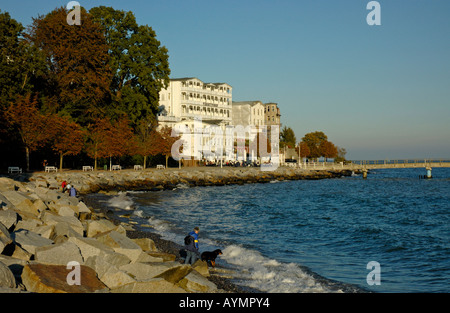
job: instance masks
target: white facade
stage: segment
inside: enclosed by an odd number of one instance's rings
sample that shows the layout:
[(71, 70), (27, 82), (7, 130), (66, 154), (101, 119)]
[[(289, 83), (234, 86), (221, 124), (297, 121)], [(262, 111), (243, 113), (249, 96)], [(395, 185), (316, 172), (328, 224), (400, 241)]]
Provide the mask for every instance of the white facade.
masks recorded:
[(265, 108), (264, 104), (260, 101), (245, 101), (241, 102), (232, 102), (233, 112), (233, 117), (232, 119), (233, 125), (241, 125), (245, 127), (248, 126), (261, 126), (265, 125), (264, 120), (265, 122)]
[(158, 121), (160, 126), (168, 126), (178, 130), (181, 133), (186, 133), (188, 129), (191, 135), (183, 135), (183, 139), (190, 145), (189, 151), (184, 151), (183, 155), (189, 155), (198, 160), (203, 159), (212, 160), (218, 156), (224, 160), (229, 160), (233, 158), (230, 152), (233, 147), (233, 141), (226, 137), (226, 128), (232, 124), (232, 88), (229, 84), (223, 83), (205, 83), (197, 78), (181, 78), (179, 79), (172, 79), (168, 87), (160, 91), (160, 100), (159, 102), (161, 111), (158, 115)]
[(217, 124), (230, 125), (232, 120), (232, 87), (225, 83), (205, 83), (197, 78), (182, 78), (178, 79), (172, 79), (167, 89), (160, 90), (160, 107), (164, 109), (159, 115), (158, 119), (160, 123), (167, 123), (171, 124), (190, 119), (197, 118), (207, 121), (212, 121)]

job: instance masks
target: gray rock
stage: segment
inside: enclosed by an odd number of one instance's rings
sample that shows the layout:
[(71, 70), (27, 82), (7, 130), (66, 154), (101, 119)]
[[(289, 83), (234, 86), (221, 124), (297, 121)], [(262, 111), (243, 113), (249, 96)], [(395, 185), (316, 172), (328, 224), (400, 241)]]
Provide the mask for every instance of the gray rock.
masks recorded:
[(12, 272), (4, 263), (0, 261), (0, 287), (15, 288), (16, 286), (16, 281), (14, 276)]
[(12, 237), (13, 241), (25, 250), (31, 254), (35, 254), (37, 248), (53, 244), (52, 240), (45, 238), (34, 232), (22, 229), (12, 233)]
[(5, 247), (13, 242), (8, 230), (1, 222), (0, 225), (0, 253), (2, 253)]
[(67, 265), (70, 261), (75, 261), (82, 265), (83, 259), (79, 249), (77, 245), (71, 242), (64, 242), (66, 243), (56, 244), (47, 246), (37, 247), (35, 253), (35, 260), (41, 263), (60, 265)]
[(0, 223), (1, 223), (9, 230), (14, 226), (17, 224), (17, 218), (18, 216), (16, 212), (10, 209), (2, 210), (0, 208)]

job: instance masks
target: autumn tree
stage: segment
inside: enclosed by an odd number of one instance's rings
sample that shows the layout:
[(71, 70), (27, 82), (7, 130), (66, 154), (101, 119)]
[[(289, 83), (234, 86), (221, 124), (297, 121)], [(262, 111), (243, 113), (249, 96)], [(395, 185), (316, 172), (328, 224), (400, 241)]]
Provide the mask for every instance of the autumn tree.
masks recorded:
[(328, 141), (323, 141), (320, 145), (320, 152), (323, 157), (327, 160), (327, 158), (334, 158), (338, 156), (338, 150), (337, 148), (332, 142)]
[(75, 155), (79, 154), (82, 150), (84, 146), (84, 142), (85, 134), (80, 125), (72, 121), (67, 117), (61, 117), (56, 115), (51, 117), (50, 121), (51, 123), (51, 127), (54, 128), (53, 132), (52, 149), (59, 154), (60, 158), (60, 169), (62, 172), (63, 164), (63, 157), (67, 155)]
[[(2, 12), (0, 11), (0, 115), (0, 144), (2, 152), (9, 155), (2, 158), (3, 162), (14, 160), (14, 153), (10, 153), (23, 148), (16, 142), (22, 140), (21, 137), (12, 126), (6, 115), (10, 103), (19, 101), (18, 96), (25, 96), (39, 89), (41, 96), (43, 91), (40, 85), (42, 81), (42, 76), (46, 69), (43, 54), (26, 40), (24, 36), (24, 28), (21, 23), (12, 18), (8, 12)], [(26, 168), (29, 169), (29, 162)], [(29, 148), (27, 148), (29, 158)]]
[(328, 140), (328, 138), (324, 133), (320, 131), (315, 131), (317, 132), (312, 132), (308, 133), (302, 138), (302, 142), (303, 142), (308, 146), (309, 150), (309, 155), (306, 157), (313, 158), (320, 158), (322, 155), (320, 148), (321, 144), (326, 141)]
[(146, 118), (141, 120), (138, 125), (136, 129), (136, 134), (135, 138), (136, 142), (134, 147), (134, 151), (139, 155), (143, 156), (144, 169), (146, 168), (147, 160), (147, 156), (154, 156), (162, 153), (165, 145), (165, 143), (161, 135), (157, 130), (157, 123), (156, 119), (151, 117)]
[(57, 109), (70, 116), (81, 125), (85, 126), (92, 122), (95, 116), (103, 116), (107, 110), (107, 106), (110, 96), (110, 86), (112, 74), (109, 64), (110, 58), (108, 53), (109, 47), (107, 43), (101, 26), (93, 21), (91, 17), (85, 10), (81, 8), (81, 25), (69, 25), (66, 20), (68, 12), (64, 7), (56, 9), (44, 16), (34, 19), (28, 35), (33, 44), (44, 52), (49, 70), (47, 78), (49, 84), (53, 85), (53, 92), (51, 96), (62, 106)]
[(298, 150), (300, 146), (300, 157), (301, 159), (309, 156), (310, 155), (310, 151), (308, 145), (304, 142), (303, 141), (299, 143), (299, 144), (296, 148), (297, 155), (299, 153)]
[(163, 141), (162, 142), (162, 147), (161, 154), (165, 156), (166, 162), (166, 169), (168, 166), (168, 160), (171, 155), (171, 152), (173, 144), (181, 138), (181, 136), (178, 136), (172, 137), (172, 128), (168, 126), (163, 126), (159, 131), (160, 134)]
[(152, 115), (156, 115), (159, 104), (159, 91), (168, 85), (170, 72), (168, 58), (168, 50), (156, 38), (156, 34), (150, 26), (138, 24), (133, 13), (114, 9), (110, 7), (101, 6), (92, 8), (89, 12), (93, 20), (102, 25), (103, 32), (109, 46), (110, 66), (114, 74), (110, 86), (112, 96), (116, 111), (127, 113), (134, 128), (140, 120)]
[(97, 169), (97, 158), (110, 158), (110, 171), (112, 163), (112, 157), (120, 157), (126, 155), (131, 151), (131, 147), (133, 143), (133, 133), (126, 116), (123, 116), (114, 121), (107, 118), (98, 118), (90, 128), (88, 136), (87, 148), (87, 152), (90, 157), (94, 158), (95, 162), (94, 168)]
[(53, 137), (53, 133), (52, 129), (48, 124), (49, 116), (41, 114), (38, 109), (38, 105), (37, 96), (33, 96), (29, 94), (25, 96), (18, 96), (16, 101), (10, 105), (5, 113), (8, 122), (10, 126), (17, 130), (20, 136), (22, 142), (25, 148), (26, 166), (28, 172), (30, 169), (30, 152), (34, 151), (43, 146)]
[(94, 170), (97, 170), (97, 159), (103, 157), (104, 153), (103, 152), (103, 147), (107, 144), (105, 143), (107, 136), (110, 136), (111, 123), (108, 118), (97, 118), (93, 123), (89, 125), (87, 134), (86, 145), (86, 151), (89, 157), (94, 158)]

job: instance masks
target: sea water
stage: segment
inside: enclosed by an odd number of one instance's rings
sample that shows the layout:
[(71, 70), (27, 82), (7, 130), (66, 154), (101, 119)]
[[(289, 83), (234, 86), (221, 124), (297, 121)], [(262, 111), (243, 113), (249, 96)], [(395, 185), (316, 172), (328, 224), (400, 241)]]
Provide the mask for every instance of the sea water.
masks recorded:
[[(130, 192), (111, 197), (107, 200), (109, 205), (134, 210), (133, 217), (143, 223), (149, 223), (163, 238), (182, 244), (184, 236), (196, 226), (200, 227), (200, 251), (222, 249), (223, 254), (216, 259), (218, 266), (229, 269), (235, 283), (265, 292), (356, 292), (363, 291), (386, 292), (450, 292), (450, 168), (433, 168), (433, 179), (420, 179), (419, 175), (424, 175), (424, 169), (393, 169), (372, 171), (366, 180), (357, 175), (339, 179), (288, 181), (275, 181), (265, 184), (255, 184), (188, 188), (181, 184), (174, 190), (151, 192)], [(378, 283), (373, 285), (373, 268), (367, 266), (372, 261), (379, 262)]]

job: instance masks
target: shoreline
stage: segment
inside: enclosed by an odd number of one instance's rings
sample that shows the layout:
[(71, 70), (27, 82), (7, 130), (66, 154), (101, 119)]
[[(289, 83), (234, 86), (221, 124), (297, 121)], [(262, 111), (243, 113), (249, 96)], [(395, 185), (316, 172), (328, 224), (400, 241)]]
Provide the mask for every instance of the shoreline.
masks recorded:
[[(181, 245), (164, 239), (159, 235), (149, 230), (138, 230), (110, 212), (114, 211), (107, 208), (103, 211), (98, 202), (91, 205), (85, 196), (97, 193), (115, 194), (121, 191), (150, 191), (171, 190), (182, 184), (192, 187), (205, 186), (241, 185), (252, 183), (268, 183), (274, 180), (314, 180), (350, 176), (352, 171), (315, 171), (290, 168), (280, 168), (272, 172), (264, 172), (254, 168), (206, 168), (195, 168), (135, 171), (127, 170), (112, 172), (101, 171), (95, 172), (68, 171), (60, 173), (32, 173), (16, 174), (0, 177), (0, 258), (0, 266), (11, 270), (9, 282), (12, 288), (2, 292), (116, 292), (134, 293), (147, 292), (187, 292), (252, 293), (261, 291), (236, 285), (227, 278), (211, 274), (205, 262), (198, 261), (191, 267), (178, 262)], [(75, 260), (86, 272), (92, 285), (77, 287), (67, 286), (65, 274), (67, 263)], [(63, 180), (78, 190), (78, 197), (71, 197), (60, 190)], [(44, 285), (43, 281), (48, 282), (51, 286)]]
[[(132, 229), (134, 230), (127, 230), (127, 237), (131, 239), (148, 238), (153, 240), (158, 251), (175, 255), (175, 261), (180, 261), (179, 250), (183, 248), (183, 246), (172, 241), (163, 239), (161, 235), (151, 231), (151, 229), (141, 230)], [(256, 290), (252, 290), (249, 288), (242, 287), (235, 284), (229, 279), (218, 275), (211, 275), (206, 278), (216, 285), (218, 289), (223, 290), (223, 292), (234, 293), (246, 293), (255, 292), (262, 293), (262, 291)], [(104, 207), (99, 203), (87, 197), (82, 197), (84, 202), (95, 210), (97, 210), (102, 213), (115, 224), (119, 225), (124, 222), (115, 212), (111, 212), (107, 206)]]

